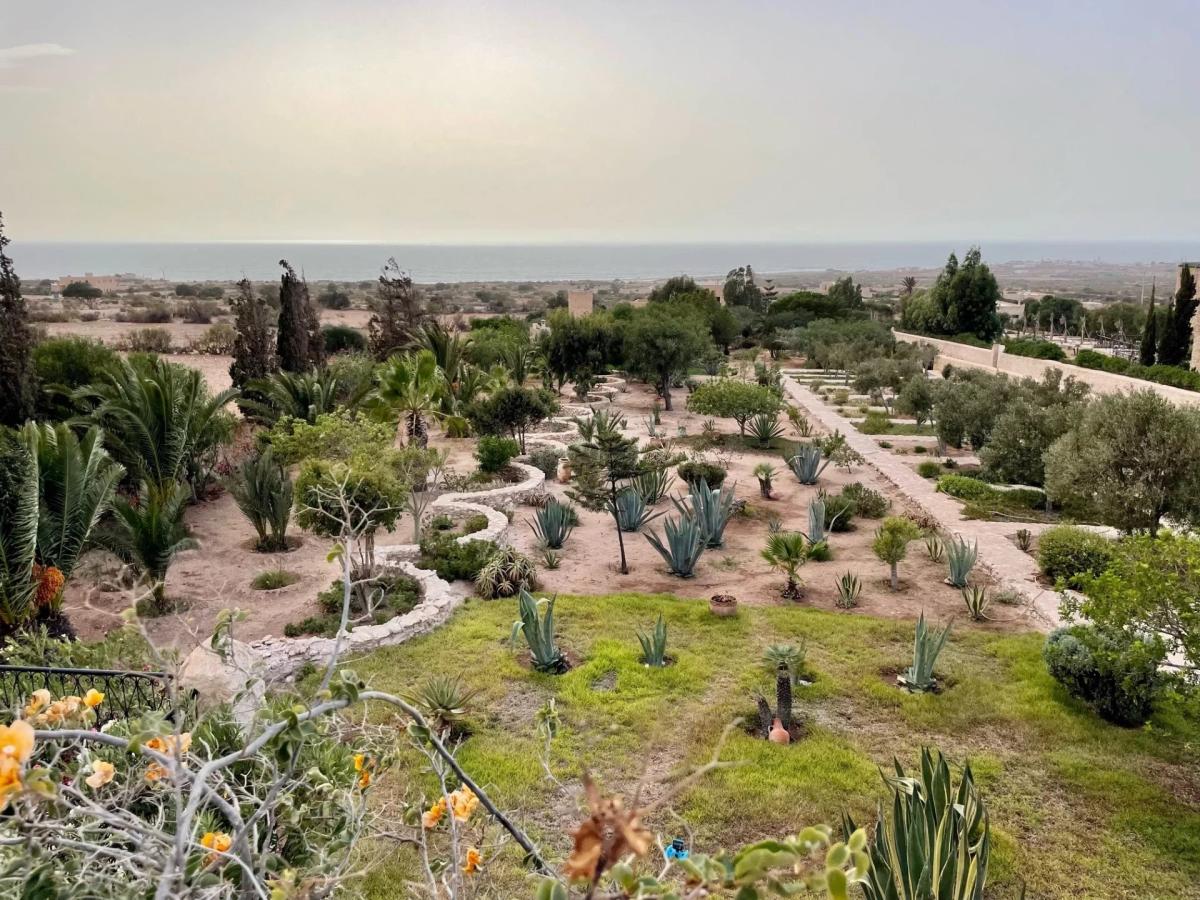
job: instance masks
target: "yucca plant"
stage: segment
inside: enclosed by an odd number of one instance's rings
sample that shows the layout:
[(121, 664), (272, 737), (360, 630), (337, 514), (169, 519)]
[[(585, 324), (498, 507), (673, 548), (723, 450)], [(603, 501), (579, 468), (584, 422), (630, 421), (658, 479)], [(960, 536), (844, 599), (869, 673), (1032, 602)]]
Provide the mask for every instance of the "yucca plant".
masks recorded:
[(760, 494), (764, 499), (772, 499), (773, 479), (776, 473), (775, 467), (767, 463), (760, 463), (754, 467), (753, 473), (759, 482)]
[(541, 553), (542, 565), (549, 570), (555, 570), (559, 568), (561, 564), (561, 556), (553, 550), (548, 548), (542, 548)]
[(577, 513), (570, 505), (562, 503), (552, 496), (544, 506), (535, 510), (535, 522), (530, 523), (531, 529), (541, 544), (550, 549), (561, 549), (566, 540), (570, 535), (577, 520)]
[(761, 449), (769, 449), (773, 440), (779, 437), (784, 433), (784, 429), (778, 422), (777, 413), (758, 413), (747, 422), (747, 433)]
[(258, 536), (255, 548), (262, 552), (281, 552), (287, 549), (286, 535), (293, 501), (293, 484), (287, 472), (275, 461), (272, 448), (268, 445), (261, 454), (246, 459), (226, 482), (226, 487), (241, 511), (252, 524)]
[(950, 629), (949, 624), (941, 631), (929, 631), (922, 612), (916, 627), (913, 649), (913, 663), (898, 678), (899, 683), (907, 690), (914, 693), (922, 693), (930, 691), (935, 687), (934, 668), (938, 657), (947, 639)]
[(768, 536), (766, 547), (761, 552), (762, 558), (773, 568), (785, 573), (787, 581), (781, 596), (790, 599), (795, 599), (802, 595), (802, 591), (797, 574), (798, 570), (811, 556), (811, 545), (803, 533), (792, 531), (782, 531)]
[(862, 591), (862, 585), (860, 579), (850, 572), (846, 572), (838, 578), (835, 584), (837, 592), (835, 603), (839, 608), (852, 608), (856, 606)]
[(115, 555), (133, 566), (150, 588), (153, 612), (166, 611), (165, 580), (169, 567), (179, 552), (196, 547), (197, 543), (188, 534), (183, 522), (183, 516), (190, 493), (186, 485), (175, 482), (164, 488), (143, 483), (136, 501), (118, 497), (113, 505), (114, 519), (112, 527), (101, 533), (100, 539)]
[(985, 586), (971, 585), (960, 589), (970, 618), (975, 621), (982, 621), (989, 618), (986, 613), (992, 602), (992, 598)]
[(706, 547), (712, 549), (722, 547), (724, 530), (733, 513), (733, 506), (735, 495), (733, 487), (712, 489), (703, 479), (689, 483), (689, 496), (686, 502), (672, 497), (672, 501), (681, 514), (693, 518), (701, 529)]
[(667, 638), (667, 630), (661, 613), (650, 636), (637, 631), (637, 636), (642, 648), (642, 662), (646, 665), (652, 667), (665, 667), (667, 660), (666, 654)]
[(823, 459), (823, 453), (821, 448), (814, 444), (801, 444), (798, 449), (796, 454), (787, 462), (801, 484), (806, 485), (815, 485), (826, 467), (830, 464), (831, 459)]
[(501, 546), (496, 549), (479, 570), (475, 579), (476, 590), (480, 597), (490, 599), (514, 596), (517, 592), (537, 588), (536, 567), (532, 560), (510, 546)]
[(1032, 545), (1032, 535), (1029, 529), (1023, 528), (1016, 531), (1016, 541), (1019, 548), (1024, 552), (1028, 553)]
[(641, 473), (632, 479), (631, 486), (643, 500), (647, 506), (654, 506), (662, 500), (673, 483), (675, 477), (666, 468), (652, 469)]
[(664, 522), (665, 543), (653, 530), (644, 535), (668, 565), (671, 574), (683, 578), (692, 577), (699, 559), (706, 547), (703, 532), (694, 519), (686, 515), (681, 515), (678, 519), (666, 518)]
[[(944, 755), (922, 748), (919, 775), (908, 777), (898, 761), (894, 761), (895, 776), (882, 776), (892, 792), (892, 815), (888, 817), (883, 803), (878, 804), (878, 822), (869, 848), (870, 864), (861, 887), (866, 900), (983, 900), (990, 854), (990, 827), (987, 809), (974, 784), (970, 765), (965, 766), (956, 789)], [(858, 829), (847, 813), (843, 817), (843, 831), (848, 837)]]
[(640, 531), (642, 527), (662, 513), (652, 513), (642, 495), (632, 488), (625, 488), (616, 495), (613, 511), (619, 527), (624, 532), (635, 532)]
[(958, 537), (946, 545), (946, 556), (949, 572), (947, 583), (954, 587), (963, 588), (967, 586), (969, 576), (977, 560), (977, 542), (969, 545), (964, 538)]
[[(518, 637), (523, 636), (530, 650), (533, 668), (539, 672), (561, 673), (566, 667), (565, 657), (556, 642), (554, 627), (554, 615), (555, 597), (548, 600), (536, 601), (525, 588), (520, 588), (518, 601), (519, 619), (512, 625), (511, 640), (515, 644)], [(547, 604), (545, 614), (539, 619), (538, 607), (543, 603)]]
[(417, 689), (404, 695), (404, 699), (420, 709), (437, 734), (444, 736), (455, 729), (466, 715), (471, 701), (479, 694), (479, 690), (467, 688), (459, 676), (435, 675), (425, 680)]
[(941, 563), (945, 558), (945, 544), (937, 533), (932, 533), (925, 536), (924, 541), (925, 546), (929, 559), (936, 564)]
[(769, 646), (764, 653), (763, 661), (765, 666), (773, 675), (781, 664), (787, 668), (793, 684), (798, 683), (802, 677), (806, 655), (806, 643), (802, 641), (799, 646), (788, 644), (778, 644)]

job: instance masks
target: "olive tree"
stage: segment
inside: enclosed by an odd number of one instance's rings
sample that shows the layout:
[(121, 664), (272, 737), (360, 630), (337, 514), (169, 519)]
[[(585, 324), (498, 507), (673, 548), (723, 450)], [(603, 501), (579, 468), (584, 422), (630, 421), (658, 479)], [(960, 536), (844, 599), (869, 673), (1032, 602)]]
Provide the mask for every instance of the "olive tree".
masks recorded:
[(687, 399), (687, 409), (701, 415), (735, 419), (740, 433), (744, 437), (746, 422), (757, 415), (778, 413), (782, 407), (782, 399), (776, 389), (731, 378), (723, 378), (702, 383)]
[(693, 318), (663, 309), (663, 303), (636, 311), (626, 331), (625, 340), (625, 357), (627, 370), (656, 385), (667, 411), (672, 409), (671, 386), (674, 379), (683, 376), (691, 365), (699, 359), (711, 343), (702, 323)]

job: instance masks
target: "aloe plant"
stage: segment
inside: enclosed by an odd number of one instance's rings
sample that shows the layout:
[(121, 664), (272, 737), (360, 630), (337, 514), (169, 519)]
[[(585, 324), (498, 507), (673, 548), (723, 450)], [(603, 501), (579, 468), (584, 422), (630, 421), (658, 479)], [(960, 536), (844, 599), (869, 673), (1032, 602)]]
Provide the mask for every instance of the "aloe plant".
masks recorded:
[(678, 519), (666, 518), (664, 522), (665, 543), (654, 531), (645, 534), (646, 538), (667, 563), (671, 574), (681, 577), (692, 577), (695, 571), (695, 567), (706, 546), (703, 533), (694, 519), (683, 514)]
[(835, 602), (839, 608), (852, 608), (856, 606), (862, 590), (862, 585), (860, 579), (849, 571), (838, 578), (835, 584), (837, 595)]
[(632, 481), (631, 485), (648, 506), (653, 506), (660, 502), (670, 488), (674, 480), (674, 475), (665, 469), (651, 469), (636, 476)]
[(949, 575), (947, 580), (950, 585), (961, 589), (967, 586), (969, 576), (977, 560), (977, 543), (968, 544), (964, 538), (958, 537), (946, 545), (946, 555), (949, 571)]
[(726, 526), (733, 513), (733, 505), (735, 497), (733, 488), (711, 488), (702, 479), (689, 483), (689, 496), (686, 502), (672, 497), (672, 501), (680, 513), (695, 520), (700, 528), (707, 548), (719, 548), (723, 543), (723, 534)]
[(667, 630), (661, 613), (650, 636), (637, 631), (637, 636), (642, 648), (642, 662), (651, 667), (664, 667), (666, 663)]
[[(518, 602), (519, 618), (513, 625), (511, 633), (511, 641), (515, 644), (519, 636), (523, 636), (530, 649), (533, 669), (543, 672), (561, 672), (565, 667), (565, 657), (557, 645), (554, 630), (554, 614), (555, 598), (537, 602), (523, 587), (519, 592)], [(547, 604), (545, 614), (539, 619), (538, 607), (543, 603)]]
[(535, 510), (535, 522), (530, 523), (531, 530), (544, 546), (551, 549), (560, 549), (573, 530), (577, 515), (571, 505), (564, 504), (552, 497), (544, 506)]
[(625, 488), (616, 495), (613, 511), (619, 527), (624, 532), (635, 532), (640, 531), (642, 527), (662, 513), (652, 513), (642, 495), (632, 488)]
[(901, 685), (910, 692), (917, 693), (929, 692), (935, 686), (934, 669), (938, 657), (947, 639), (950, 629), (949, 624), (941, 632), (929, 630), (922, 612), (916, 627), (913, 651), (913, 662), (898, 679)]
[(799, 447), (795, 456), (788, 460), (789, 465), (801, 484), (806, 485), (815, 485), (826, 467), (830, 464), (831, 459), (823, 459), (823, 453), (820, 447), (814, 444), (804, 444)]

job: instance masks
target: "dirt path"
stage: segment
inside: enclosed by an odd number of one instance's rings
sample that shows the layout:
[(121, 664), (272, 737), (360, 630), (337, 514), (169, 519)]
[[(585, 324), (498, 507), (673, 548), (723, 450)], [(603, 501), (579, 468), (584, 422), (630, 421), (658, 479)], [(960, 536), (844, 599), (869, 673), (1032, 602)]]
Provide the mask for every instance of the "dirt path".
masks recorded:
[(1041, 586), (1036, 580), (1037, 568), (1035, 558), (1016, 547), (1013, 538), (1017, 529), (1024, 527), (1035, 533), (1047, 526), (1035, 523), (1002, 523), (963, 519), (959, 502), (935, 490), (934, 483), (920, 476), (901, 458), (879, 447), (873, 438), (856, 430), (849, 419), (839, 414), (806, 386), (787, 376), (785, 384), (788, 395), (827, 430), (838, 429), (845, 435), (850, 446), (863, 455), (869, 465), (908, 499), (938, 521), (944, 530), (978, 544), (979, 558), (1003, 587), (1015, 590), (1028, 599), (1033, 622), (1040, 630), (1048, 631), (1062, 624), (1058, 614), (1059, 594)]

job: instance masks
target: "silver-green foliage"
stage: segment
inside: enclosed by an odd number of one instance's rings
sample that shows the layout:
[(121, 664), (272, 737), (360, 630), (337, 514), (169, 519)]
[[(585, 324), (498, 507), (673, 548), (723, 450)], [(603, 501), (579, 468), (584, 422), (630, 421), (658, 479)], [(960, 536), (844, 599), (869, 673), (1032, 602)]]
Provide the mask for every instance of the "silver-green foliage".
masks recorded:
[(901, 684), (910, 692), (919, 693), (927, 692), (935, 686), (934, 669), (937, 659), (945, 644), (950, 630), (949, 624), (939, 632), (928, 629), (922, 612), (916, 627), (913, 649), (913, 662), (899, 678)]
[(939, 535), (934, 533), (926, 535), (924, 541), (928, 556), (931, 562), (940, 563), (945, 559), (945, 545)]
[(552, 549), (560, 549), (573, 531), (577, 516), (573, 508), (552, 497), (544, 506), (535, 510), (535, 522), (530, 523), (531, 530), (543, 545)]
[(649, 470), (637, 475), (632, 481), (631, 486), (648, 506), (654, 506), (662, 500), (674, 481), (674, 476), (666, 468), (658, 468)]
[(735, 493), (733, 487), (712, 489), (705, 481), (698, 480), (689, 484), (689, 496), (686, 502), (672, 497), (673, 503), (682, 515), (693, 519), (701, 530), (706, 547), (711, 549), (722, 546), (724, 530), (733, 512)]
[(963, 588), (967, 586), (969, 576), (977, 560), (977, 543), (968, 544), (964, 538), (958, 537), (946, 545), (946, 555), (949, 571), (948, 581), (953, 587)]
[[(554, 614), (555, 598), (539, 601), (535, 600), (523, 587), (519, 592), (518, 604), (520, 617), (513, 625), (510, 638), (514, 644), (519, 636), (523, 636), (530, 649), (532, 664), (535, 670), (543, 672), (560, 672), (564, 667), (565, 659), (556, 642), (554, 627)], [(545, 614), (540, 617), (538, 608), (542, 603), (546, 604)]]
[(802, 640), (799, 646), (788, 644), (777, 644), (769, 646), (764, 653), (763, 661), (765, 666), (771, 674), (775, 674), (781, 664), (785, 665), (793, 684), (798, 683), (804, 671), (807, 647), (806, 642)]
[(963, 587), (961, 591), (970, 618), (975, 621), (981, 621), (988, 618), (987, 611), (991, 604), (992, 598), (986, 587), (978, 585)]
[(638, 631), (637, 636), (642, 648), (642, 662), (651, 667), (662, 667), (666, 665), (667, 628), (660, 613), (653, 631), (649, 636)]
[(681, 577), (692, 577), (695, 571), (695, 567), (706, 546), (703, 532), (694, 519), (687, 515), (682, 515), (676, 519), (668, 518), (664, 520), (665, 543), (653, 530), (644, 535), (668, 565), (671, 574)]
[(496, 549), (479, 570), (475, 578), (476, 592), (482, 597), (488, 599), (512, 596), (520, 591), (525, 591), (537, 587), (536, 568), (532, 560), (512, 547), (504, 546)]
[(822, 448), (814, 444), (801, 444), (795, 456), (788, 460), (789, 465), (801, 484), (808, 485), (816, 484), (820, 476), (832, 460), (823, 458)]
[(807, 536), (811, 543), (816, 544), (827, 541), (827, 528), (832, 529), (834, 524), (845, 514), (846, 510), (844, 509), (836, 514), (827, 522), (827, 507), (822, 494), (810, 501), (808, 514), (809, 528)]
[(637, 532), (648, 522), (660, 515), (651, 512), (647, 502), (637, 490), (632, 488), (626, 488), (617, 493), (614, 503), (614, 513), (621, 530), (627, 532)]

